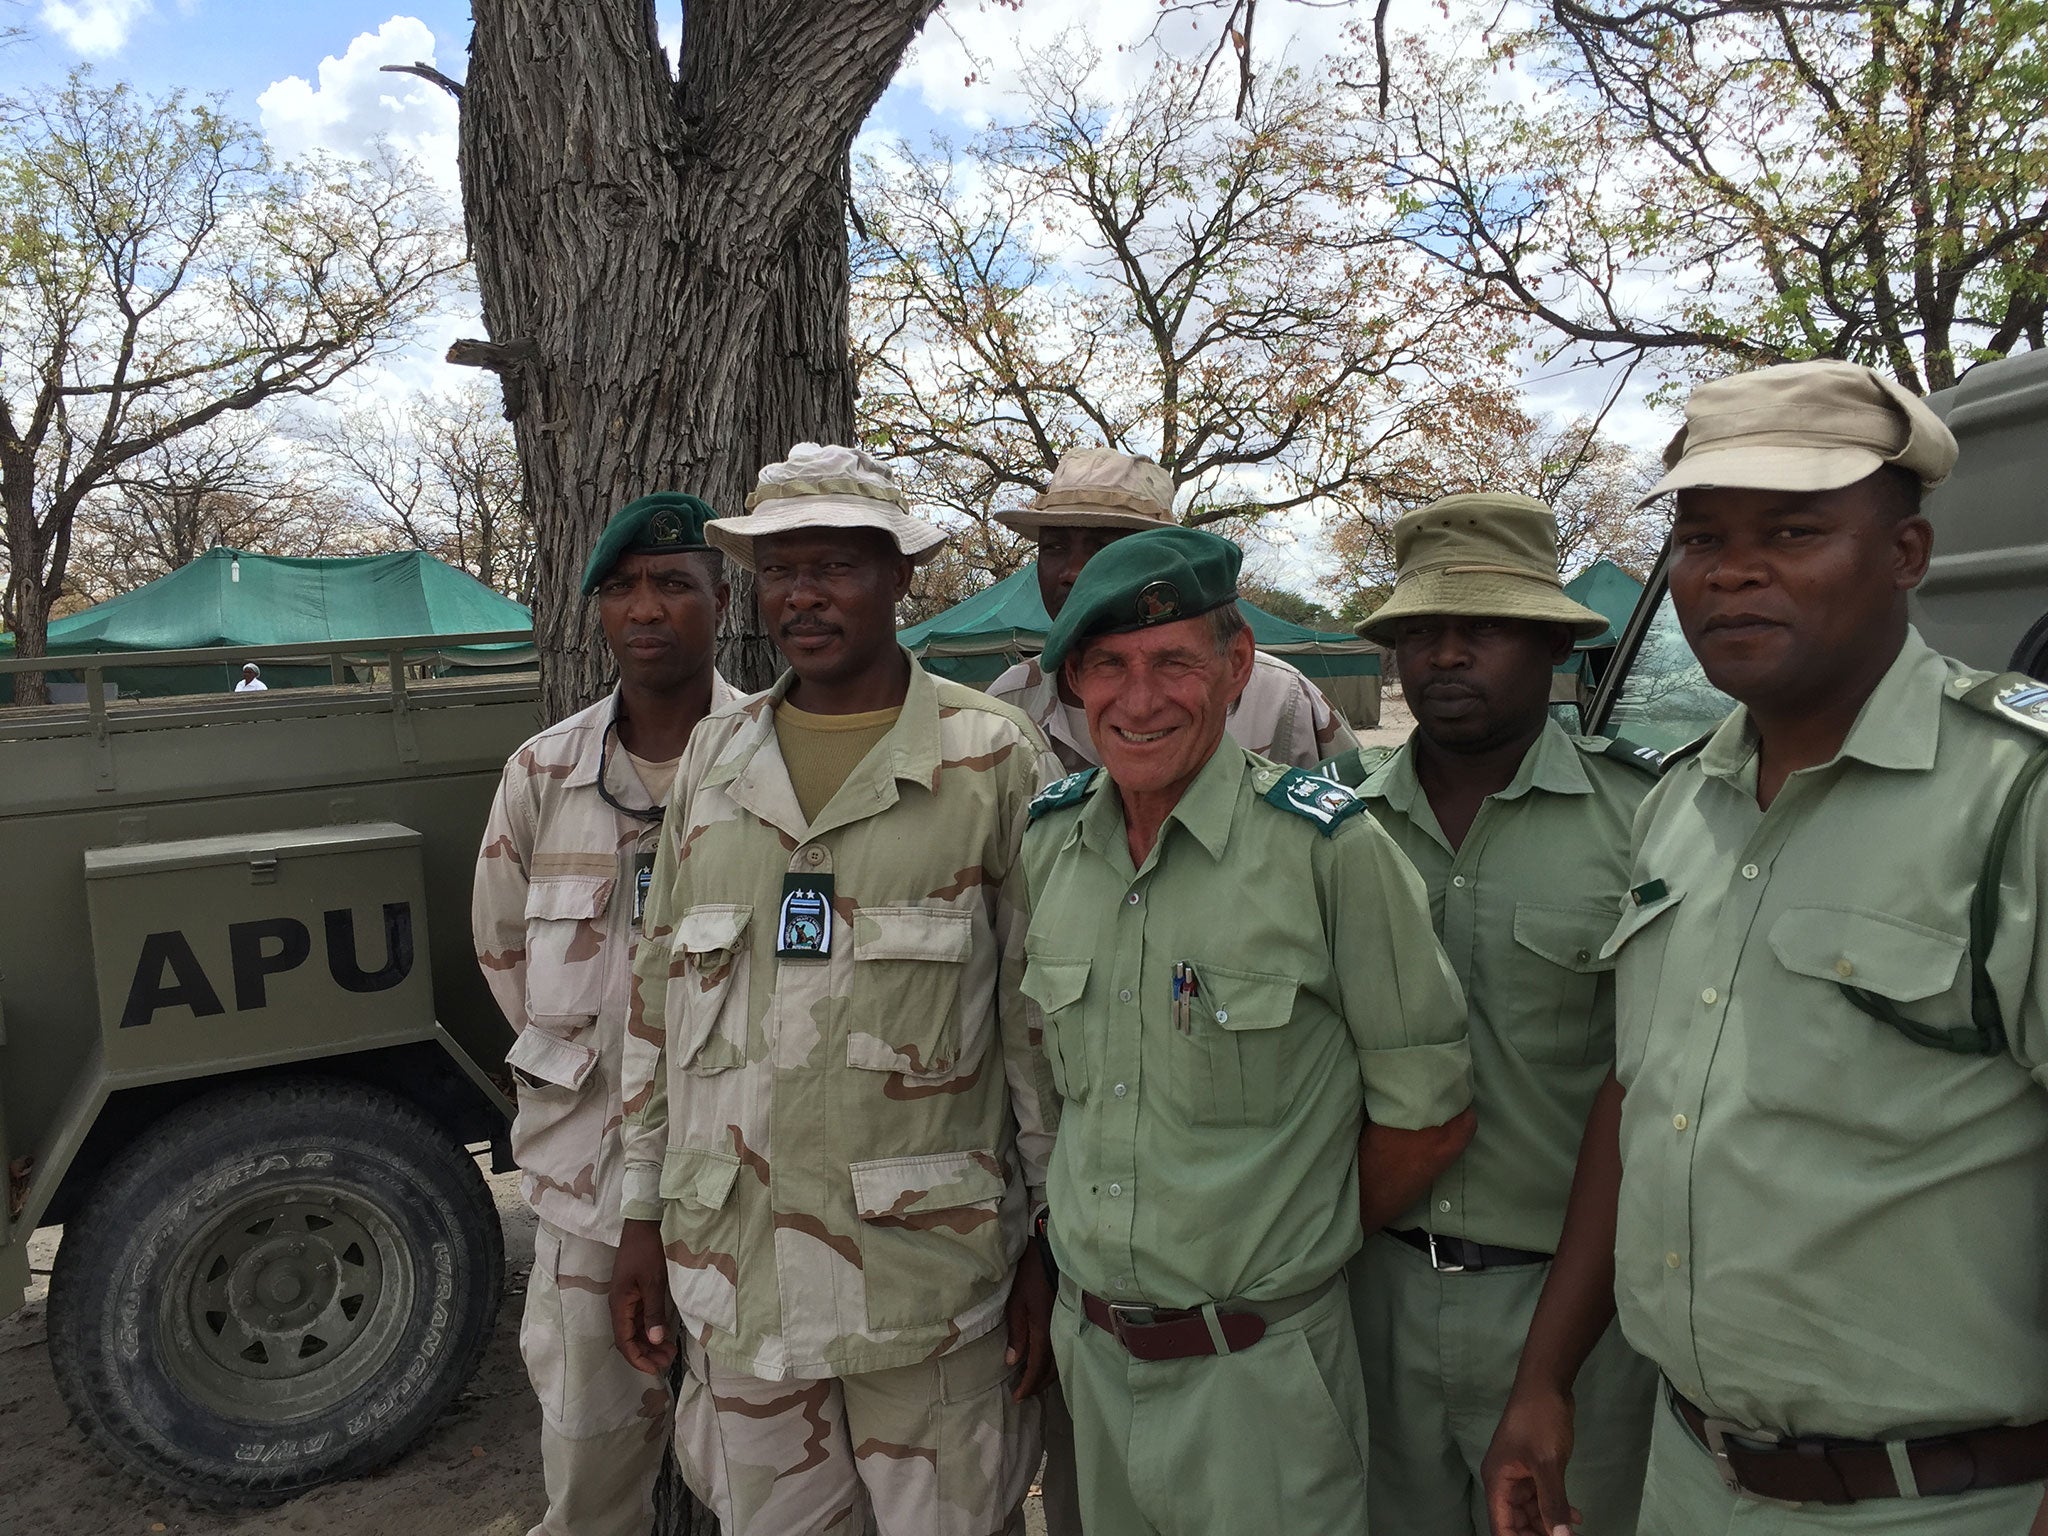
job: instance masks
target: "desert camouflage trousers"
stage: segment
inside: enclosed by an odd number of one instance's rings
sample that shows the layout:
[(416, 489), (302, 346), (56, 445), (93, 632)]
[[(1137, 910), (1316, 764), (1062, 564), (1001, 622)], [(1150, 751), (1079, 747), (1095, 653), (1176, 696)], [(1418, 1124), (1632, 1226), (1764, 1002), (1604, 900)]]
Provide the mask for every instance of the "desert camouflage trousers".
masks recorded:
[(670, 1400), (666, 1383), (632, 1368), (614, 1346), (609, 1310), (609, 1295), (616, 1248), (559, 1231), (543, 1221), (539, 1224), (520, 1335), (521, 1352), (542, 1411), (541, 1450), (548, 1511), (528, 1536), (645, 1536), (651, 1525), (653, 1490), (663, 1461)]
[(1001, 1327), (928, 1363), (837, 1378), (768, 1382), (712, 1363), (694, 1339), (687, 1340), (688, 1373), (677, 1408), (676, 1447), (686, 1481), (719, 1518), (724, 1536), (868, 1536), (1023, 1536), (1022, 1505), (1040, 1458), (1040, 1403), (1010, 1401), (1017, 1373), (1005, 1365), (1006, 1333)]

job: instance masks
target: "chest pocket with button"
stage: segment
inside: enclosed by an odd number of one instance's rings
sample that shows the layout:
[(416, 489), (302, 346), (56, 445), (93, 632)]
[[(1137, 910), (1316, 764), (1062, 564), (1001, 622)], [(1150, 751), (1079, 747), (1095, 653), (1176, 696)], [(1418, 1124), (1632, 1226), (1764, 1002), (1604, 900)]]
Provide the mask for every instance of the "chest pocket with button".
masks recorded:
[(948, 1077), (973, 1065), (961, 1061), (960, 995), (964, 975), (975, 950), (974, 914), (960, 907), (913, 905), (860, 907), (853, 918), (851, 991), (847, 1002), (849, 1066), (925, 1079)]
[(1653, 901), (1639, 905), (1624, 897), (1622, 916), (1598, 954), (1600, 960), (1613, 962), (1615, 977), (1615, 1071), (1624, 1088), (1630, 1085), (1643, 1059), (1673, 927), (1671, 912), (1683, 900), (1683, 891), (1672, 891)]
[(1517, 902), (1513, 925), (1515, 968), (1507, 988), (1509, 1045), (1526, 1060), (1575, 1066), (1610, 1056), (1613, 1048), (1611, 1015), (1596, 1006), (1602, 979), (1614, 970), (1615, 960), (1601, 952), (1612, 927), (1611, 910), (1543, 905)]
[(1299, 984), (1292, 978), (1197, 961), (1195, 970), (1200, 993), (1191, 1009), (1188, 1030), (1169, 1030), (1168, 1053), (1176, 1103), (1193, 1123), (1222, 1126), (1268, 1125), (1277, 1120), (1290, 1074), (1292, 1041), (1288, 1028)]
[(1088, 1032), (1081, 1001), (1086, 990), (1091, 963), (1088, 959), (1066, 960), (1030, 955), (1020, 985), (1021, 991), (1037, 1005), (1044, 1019), (1044, 1047), (1057, 1089), (1063, 1100), (1087, 1103), (1091, 1076), (1087, 1058)]
[(692, 907), (679, 917), (672, 932), (670, 978), (666, 993), (666, 1021), (670, 1051), (683, 1070), (700, 1076), (727, 1071), (745, 1063), (748, 1034), (750, 958), (744, 940), (752, 912), (751, 906), (717, 904)]
[(599, 1066), (598, 1015), (602, 1012), (609, 963), (623, 965), (623, 957), (607, 957), (605, 944), (607, 911), (614, 884), (608, 877), (539, 877), (529, 884), (525, 908), (527, 953), (527, 1022), (505, 1057), (517, 1090), (517, 1112), (511, 1134), (513, 1154), (521, 1168), (569, 1191), (587, 1189), (595, 1199), (594, 1175), (612, 1105), (606, 1103)]

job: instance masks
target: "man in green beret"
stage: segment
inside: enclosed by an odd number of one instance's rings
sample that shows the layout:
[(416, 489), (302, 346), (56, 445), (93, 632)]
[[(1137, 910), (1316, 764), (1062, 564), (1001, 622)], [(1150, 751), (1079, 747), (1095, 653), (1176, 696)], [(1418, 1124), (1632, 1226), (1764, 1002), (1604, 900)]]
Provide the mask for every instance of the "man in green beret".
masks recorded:
[[(1604, 631), (1606, 620), (1566, 596), (1559, 583), (1554, 515), (1543, 503), (1517, 495), (1455, 495), (1400, 517), (1393, 530), (1399, 574), (1389, 599), (1360, 630), (1391, 649), (1417, 727), (1401, 747), (1331, 764), (1424, 877), (1436, 928), (1467, 998), (1477, 1129), (1471, 1145), (1385, 1231), (1369, 1236), (1350, 1273), (1372, 1428), (1369, 1511), (1375, 1536), (1488, 1536), (1480, 1470), (1556, 1247), (1586, 1116), (1614, 1061), (1613, 962), (1598, 958), (1628, 883), (1630, 827), (1655, 778), (1654, 756), (1612, 741), (1569, 734), (1549, 716), (1550, 677), (1575, 640)], [(1587, 1536), (1626, 1536), (1635, 1529), (1651, 1423), (1655, 1372), (1610, 1327), (1578, 1380), (1579, 1447), (1570, 1491)]]
[(1618, 1307), (1625, 1336), (1664, 1373), (1639, 1529), (1657, 1536), (2020, 1536), (2048, 1519), (2048, 794), (2048, 684), (1969, 670), (1925, 646), (1909, 622), (1908, 594), (1925, 576), (1935, 533), (1919, 505), (1957, 458), (1955, 439), (1927, 405), (1872, 368), (1824, 360), (1716, 380), (1694, 391), (1654, 495), (1676, 492), (1667, 583), (1679, 624), (1710, 681), (1738, 702), (1725, 723), (1669, 767), (1638, 813), (1627, 895), (1603, 953), (1616, 961), (1618, 1051), (1585, 1138), (1561, 1246), (1486, 1468), (1496, 1531), (1551, 1536), (1568, 1522), (1575, 1374)]
[(713, 646), (727, 597), (722, 558), (703, 538), (712, 509), (694, 496), (659, 492), (630, 502), (609, 521), (586, 567), (582, 592), (593, 597), (619, 680), (607, 697), (525, 742), (507, 764), (490, 815), (473, 887), (473, 937), (485, 978), (518, 1036), (507, 1057), (518, 1095), (512, 1142), (523, 1193), (539, 1220), (520, 1343), (542, 1410), (542, 1467), (549, 1505), (534, 1536), (644, 1536), (671, 1419), (667, 1387), (633, 1370), (614, 1349), (607, 1301), (622, 1225), (621, 1066), (629, 1014), (632, 960), (662, 807), (684, 747), (700, 718), (739, 697), (715, 670)]
[(1089, 1536), (1187, 1536), (1225, 1531), (1364, 1532), (1368, 1413), (1342, 1270), (1368, 1228), (1415, 1202), (1471, 1135), (1464, 999), (1431, 930), (1421, 882), (1348, 788), (1272, 763), (1226, 739), (1225, 718), (1253, 665), (1253, 643), (1235, 601), (1240, 552), (1228, 540), (1178, 527), (1134, 534), (1093, 557), (1049, 633), (1044, 662), (1075, 689), (1102, 765), (1064, 778), (1033, 801), (1021, 879), (1031, 911), (1023, 989), (1045, 1017), (1044, 1044), (1064, 1103), (1049, 1184), (1049, 1237), (1061, 1274), (1052, 1338), (1075, 1427), (1081, 1511)]
[[(1135, 532), (1175, 526), (1173, 478), (1153, 459), (1105, 448), (1085, 448), (1062, 456), (1045, 490), (1024, 507), (997, 513), (996, 520), (1035, 544), (1037, 585), (1047, 614), (1056, 621), (1079, 574), (1094, 555)], [(1319, 688), (1286, 660), (1255, 650), (1252, 672), (1226, 714), (1225, 730), (1234, 742), (1276, 762), (1307, 768), (1357, 746), (1356, 738)], [(1010, 667), (988, 687), (990, 695), (1021, 710), (1038, 726), (1064, 767), (1073, 772), (1100, 763), (1089, 739), (1080, 703), (1040, 657)]]

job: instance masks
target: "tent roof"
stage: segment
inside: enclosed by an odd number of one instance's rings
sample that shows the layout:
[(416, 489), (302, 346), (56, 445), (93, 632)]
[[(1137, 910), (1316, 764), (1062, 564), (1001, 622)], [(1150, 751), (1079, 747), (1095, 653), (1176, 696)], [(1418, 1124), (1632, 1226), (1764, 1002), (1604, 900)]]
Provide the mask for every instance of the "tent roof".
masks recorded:
[[(900, 631), (899, 640), (916, 655), (959, 655), (1040, 649), (1051, 623), (1038, 592), (1035, 569), (1029, 565), (940, 614)], [(1240, 606), (1259, 649), (1282, 654), (1377, 655), (1375, 647), (1350, 632), (1324, 632), (1297, 625), (1240, 598)]]
[(1567, 595), (1608, 619), (1608, 628), (1598, 636), (1577, 642), (1577, 649), (1593, 649), (1617, 644), (1621, 630), (1632, 612), (1643, 589), (1644, 584), (1607, 559), (1600, 558), (1563, 586)]
[(54, 656), (106, 651), (157, 650), (331, 640), (365, 640), (429, 634), (457, 634), (531, 629), (531, 611), (459, 570), (416, 550), (376, 556), (325, 558), (277, 557), (216, 546), (185, 566), (139, 588), (50, 624), (48, 653)]

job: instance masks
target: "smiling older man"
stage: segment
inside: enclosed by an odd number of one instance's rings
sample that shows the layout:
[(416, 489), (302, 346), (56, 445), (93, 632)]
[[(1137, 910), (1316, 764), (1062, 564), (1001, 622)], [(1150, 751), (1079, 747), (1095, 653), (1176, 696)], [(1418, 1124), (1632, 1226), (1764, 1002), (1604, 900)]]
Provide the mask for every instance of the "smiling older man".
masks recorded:
[(1024, 990), (1046, 1014), (1045, 1044), (1065, 1105), (1050, 1177), (1050, 1238), (1062, 1275), (1052, 1338), (1075, 1423), (1082, 1513), (1090, 1536), (1284, 1529), (1338, 1536), (1364, 1532), (1366, 1411), (1350, 1313), (1337, 1275), (1361, 1242), (1361, 1174), (1375, 1208), (1399, 1209), (1419, 1196), (1470, 1135), (1464, 1000), (1433, 935), (1421, 882), (1347, 788), (1262, 759), (1225, 740), (1225, 719), (1253, 664), (1251, 640), (1235, 602), (1240, 553), (1228, 540), (1177, 527), (1131, 535), (1095, 556), (1076, 582), (1044, 652), (1080, 698), (1103, 766), (1065, 778), (1034, 801), (1021, 864), (1031, 916)]

